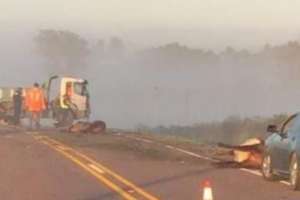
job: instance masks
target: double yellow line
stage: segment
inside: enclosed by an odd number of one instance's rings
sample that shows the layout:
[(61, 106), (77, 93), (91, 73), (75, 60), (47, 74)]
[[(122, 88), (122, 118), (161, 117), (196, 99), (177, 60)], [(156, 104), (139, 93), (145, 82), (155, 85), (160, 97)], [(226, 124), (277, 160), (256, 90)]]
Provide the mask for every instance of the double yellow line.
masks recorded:
[[(158, 198), (153, 196), (131, 182), (104, 166), (87, 156), (64, 144), (47, 136), (37, 135), (32, 136), (37, 140), (49, 146), (69, 159), (99, 180), (100, 182), (104, 184), (112, 190), (119, 194), (122, 197), (127, 200), (137, 200), (141, 199), (150, 200), (159, 200)], [(126, 187), (126, 190), (122, 189), (121, 186)], [(132, 193), (127, 192), (132, 190)]]

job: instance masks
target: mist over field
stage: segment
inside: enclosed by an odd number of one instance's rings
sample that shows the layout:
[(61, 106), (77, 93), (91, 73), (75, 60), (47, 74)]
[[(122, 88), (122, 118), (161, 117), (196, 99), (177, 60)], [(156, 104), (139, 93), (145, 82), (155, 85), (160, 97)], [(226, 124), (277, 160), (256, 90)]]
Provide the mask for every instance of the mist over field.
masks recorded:
[[(142, 125), (150, 126), (191, 125), (203, 122), (220, 121), (232, 115), (241, 117), (270, 116), (274, 114), (298, 111), (300, 94), (299, 85), (300, 59), (300, 47), (297, 41), (300, 37), (298, 13), (299, 2), (293, 1), (288, 4), (268, 0), (263, 2), (245, 2), (230, 0), (225, 2), (213, 1), (205, 1), (201, 2), (194, 0), (180, 2), (171, 0), (163, 1), (133, 1), (125, 4), (115, 0), (107, 2), (91, 1), (88, 5), (85, 1), (55, 0), (42, 2), (31, 0), (24, 2), (13, 0), (0, 2), (3, 11), (0, 17), (1, 26), (0, 33), (0, 84), (6, 86), (30, 85), (35, 81), (42, 82), (53, 74), (72, 75), (87, 78), (90, 83), (92, 106), (92, 118), (106, 121), (110, 127), (131, 128)], [(42, 37), (41, 30), (51, 30), (46, 39)], [(52, 38), (51, 34), (61, 34), (62, 41)]]
[[(1, 54), (1, 85), (15, 86), (24, 85), (30, 85), (35, 81), (43, 82), (53, 73), (71, 75), (87, 78), (90, 83), (92, 106), (92, 118), (104, 120), (112, 127), (125, 128), (133, 128), (139, 125), (155, 126), (164, 125), (190, 125), (205, 122), (222, 120), (232, 115), (241, 117), (262, 116), (270, 116), (274, 114), (298, 111), (300, 94), (298, 77), (299, 71), (298, 58), (300, 47), (296, 41), (276, 46), (262, 46), (258, 53), (246, 50), (236, 50), (230, 47), (218, 53), (212, 50), (197, 48), (192, 48), (180, 43), (163, 44), (153, 47), (142, 48), (133, 50), (124, 38), (110, 38), (97, 40), (81, 37), (88, 42), (89, 53), (79, 65), (56, 66), (38, 52), (34, 38), (38, 35), (39, 30), (25, 36), (17, 35), (2, 37), (0, 50)], [(292, 55), (287, 57), (287, 51)]]

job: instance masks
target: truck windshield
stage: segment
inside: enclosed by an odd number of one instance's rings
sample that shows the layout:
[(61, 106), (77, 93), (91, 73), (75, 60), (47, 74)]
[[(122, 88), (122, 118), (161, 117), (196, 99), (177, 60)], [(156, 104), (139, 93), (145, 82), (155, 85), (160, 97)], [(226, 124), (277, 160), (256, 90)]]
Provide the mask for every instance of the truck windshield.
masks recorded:
[(78, 95), (84, 96), (88, 96), (87, 84), (86, 83), (76, 82), (74, 84), (74, 92)]

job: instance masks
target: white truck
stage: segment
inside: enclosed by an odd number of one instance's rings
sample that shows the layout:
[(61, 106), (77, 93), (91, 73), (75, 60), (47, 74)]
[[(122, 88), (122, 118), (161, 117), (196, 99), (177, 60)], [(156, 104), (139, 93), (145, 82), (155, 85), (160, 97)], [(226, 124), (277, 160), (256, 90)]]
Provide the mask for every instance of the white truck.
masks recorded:
[[(74, 120), (88, 118), (90, 114), (90, 107), (88, 87), (88, 81), (81, 78), (52, 76), (41, 86), (44, 90), (46, 103), (46, 109), (41, 117), (46, 118), (50, 118), (56, 120), (55, 126), (67, 126), (72, 124)], [(22, 89), (22, 94), (25, 98), (28, 87), (23, 87), (19, 88), (13, 87), (0, 87), (0, 118), (9, 119), (13, 119), (14, 108), (13, 97), (14, 94), (17, 89)], [(22, 117), (24, 118), (28, 116), (23, 105), (23, 110)]]

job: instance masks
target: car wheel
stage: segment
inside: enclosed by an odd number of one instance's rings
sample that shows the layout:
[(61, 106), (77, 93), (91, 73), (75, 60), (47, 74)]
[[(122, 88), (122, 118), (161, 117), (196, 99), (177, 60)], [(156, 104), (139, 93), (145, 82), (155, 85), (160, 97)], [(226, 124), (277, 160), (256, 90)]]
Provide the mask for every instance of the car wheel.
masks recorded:
[(275, 175), (273, 173), (272, 162), (270, 154), (265, 154), (263, 158), (261, 168), (262, 174), (264, 178), (265, 179), (269, 181), (271, 181), (275, 180)]
[(300, 180), (299, 165), (298, 161), (297, 156), (296, 154), (293, 154), (290, 161), (290, 165), (289, 170), (290, 168), (290, 184), (293, 190), (299, 190), (300, 188)]

